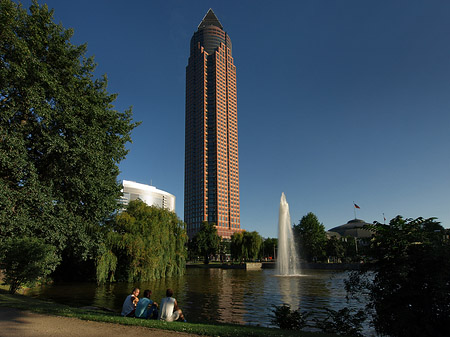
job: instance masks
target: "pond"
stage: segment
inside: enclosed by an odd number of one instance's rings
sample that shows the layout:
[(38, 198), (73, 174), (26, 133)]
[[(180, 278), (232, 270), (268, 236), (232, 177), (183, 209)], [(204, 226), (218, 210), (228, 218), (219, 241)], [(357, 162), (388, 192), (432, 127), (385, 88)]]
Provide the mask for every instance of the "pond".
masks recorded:
[(276, 276), (276, 271), (272, 269), (253, 270), (188, 268), (182, 277), (135, 284), (123, 283), (116, 283), (98, 286), (94, 283), (60, 283), (34, 288), (28, 291), (27, 295), (43, 299), (50, 299), (56, 302), (78, 307), (85, 306), (93, 306), (104, 307), (120, 312), (124, 299), (136, 285), (141, 289), (141, 297), (144, 289), (151, 289), (153, 293), (152, 299), (159, 303), (161, 298), (165, 297), (165, 290), (171, 287), (174, 291), (174, 295), (189, 322), (221, 322), (267, 326), (271, 326), (271, 313), (274, 305), (288, 304), (295, 309), (300, 307), (302, 311), (314, 311), (314, 317), (323, 317), (324, 308), (339, 310), (346, 306), (353, 308), (362, 308), (363, 304), (354, 301), (347, 304), (344, 286), (344, 279), (348, 276), (347, 272), (322, 270), (303, 270), (302, 276), (286, 277)]

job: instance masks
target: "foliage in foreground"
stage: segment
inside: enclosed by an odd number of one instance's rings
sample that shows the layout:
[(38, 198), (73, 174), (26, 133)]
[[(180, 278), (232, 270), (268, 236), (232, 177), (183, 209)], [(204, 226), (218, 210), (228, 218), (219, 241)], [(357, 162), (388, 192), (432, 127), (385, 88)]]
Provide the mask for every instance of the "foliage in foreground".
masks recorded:
[(433, 218), (404, 219), (400, 216), (396, 216), (388, 225), (376, 223), (367, 227), (376, 233), (371, 242), (370, 251), (371, 263), (365, 264), (366, 268), (358, 272), (354, 272), (346, 283), (347, 291), (352, 295), (358, 296), (362, 294), (368, 294), (368, 311), (371, 311), (375, 328), (378, 333), (397, 337), (431, 336), (442, 337), (447, 336), (450, 329), (450, 248), (449, 233)]
[(186, 258), (186, 252), (185, 245), (187, 238), (183, 223), (173, 212), (153, 206), (149, 206), (139, 199), (130, 202), (126, 209), (116, 216), (114, 220), (108, 223), (105, 228), (107, 238), (103, 250), (97, 261), (97, 281), (101, 283), (116, 279), (130, 282), (139, 281), (145, 281), (184, 274)]
[(77, 318), (85, 320), (119, 324), (145, 327), (155, 329), (161, 329), (200, 335), (230, 337), (253, 337), (257, 336), (274, 337), (330, 337), (334, 335), (319, 333), (288, 331), (277, 329), (227, 324), (206, 324), (192, 323), (172, 322), (170, 323), (157, 320), (148, 320), (129, 318), (125, 318), (113, 313), (74, 308), (51, 302), (47, 302), (24, 296), (0, 294), (0, 307), (16, 308), (22, 310), (26, 310), (43, 314), (71, 317)]
[(37, 280), (45, 277), (53, 271), (60, 260), (55, 251), (55, 247), (44, 243), (42, 239), (25, 237), (23, 238), (10, 238), (5, 240), (0, 248), (0, 269), (4, 270), (4, 284), (9, 285), (9, 290), (13, 295), (22, 285), (32, 285)]
[(273, 313), (272, 324), (277, 325), (280, 329), (289, 330), (300, 330), (307, 326), (306, 319), (308, 315), (304, 312), (302, 313), (299, 309), (295, 310), (291, 310), (289, 305), (284, 304), (280, 306), (276, 306), (272, 311)]
[(107, 78), (94, 79), (94, 71), (96, 66), (92, 58), (86, 57), (86, 45), (75, 46), (70, 42), (73, 31), (53, 22), (53, 12), (33, 1), (29, 11), (10, 0), (0, 0), (0, 246), (10, 237), (36, 237), (55, 247), (67, 271), (76, 271), (75, 262), (95, 259), (98, 245), (102, 238), (99, 234), (99, 225), (116, 209), (121, 187), (117, 180), (119, 171), (118, 164), (127, 154), (126, 143), (131, 141), (130, 132), (137, 124), (132, 123), (131, 110), (119, 112), (112, 107), (117, 95), (107, 93)]
[(300, 312), (300, 309), (292, 310), (289, 305), (284, 304), (280, 306), (274, 306), (272, 321), (273, 324), (284, 330), (292, 330), (299, 331), (305, 328), (314, 328), (322, 331), (326, 333), (355, 337), (362, 337), (362, 324), (366, 319), (365, 313), (361, 310), (355, 313), (356, 311), (346, 308), (336, 311), (325, 307), (326, 317), (321, 320), (315, 317), (312, 321), (308, 321), (308, 318), (313, 312)]
[(325, 307), (327, 314), (326, 318), (322, 320), (314, 319), (315, 323), (315, 327), (327, 333), (335, 333), (339, 335), (359, 337), (363, 337), (362, 330), (362, 323), (366, 320), (367, 316), (363, 310), (360, 310), (355, 313), (354, 314), (354, 310), (346, 308), (336, 311)]

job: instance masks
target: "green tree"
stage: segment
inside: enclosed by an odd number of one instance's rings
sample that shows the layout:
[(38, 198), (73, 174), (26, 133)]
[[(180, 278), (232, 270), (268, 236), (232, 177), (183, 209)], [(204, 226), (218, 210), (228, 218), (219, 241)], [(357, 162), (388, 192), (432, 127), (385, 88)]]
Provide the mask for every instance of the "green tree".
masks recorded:
[(220, 256), (220, 259), (223, 263), (226, 259), (227, 255), (230, 255), (231, 253), (231, 241), (228, 239), (221, 239), (219, 246), (219, 250), (218, 252)]
[(257, 259), (260, 253), (263, 240), (259, 233), (255, 231), (252, 232), (243, 231), (239, 232), (236, 232), (232, 234), (230, 249), (232, 258), (239, 261), (246, 260), (250, 260)]
[(93, 258), (101, 238), (97, 226), (116, 209), (121, 187), (117, 180), (119, 163), (127, 153), (125, 146), (130, 140), (130, 132), (136, 125), (131, 122), (131, 110), (117, 112), (112, 104), (117, 96), (106, 92), (107, 78), (93, 79), (95, 64), (92, 58), (85, 57), (86, 45), (75, 46), (69, 41), (74, 33), (53, 22), (53, 11), (49, 11), (46, 5), (40, 7), (35, 0), (29, 9), (30, 13), (10, 0), (0, 0), (0, 247), (8, 237), (35, 237), (43, 239), (57, 248), (57, 254), (73, 260)]
[(219, 252), (220, 244), (221, 240), (217, 233), (217, 229), (214, 223), (209, 223), (205, 221), (202, 225), (200, 229), (196, 234), (192, 240), (192, 244), (191, 245), (199, 255), (203, 257), (204, 264), (209, 264), (210, 256), (215, 254)]
[(298, 225), (294, 225), (293, 230), (299, 246), (300, 257), (308, 261), (309, 262), (324, 261), (326, 256), (326, 252), (325, 250), (327, 239), (324, 225), (320, 223), (316, 215), (310, 212), (307, 215), (303, 216)]
[(230, 248), (232, 259), (238, 261), (242, 261), (245, 257), (245, 248), (243, 243), (243, 239), (244, 235), (243, 232), (234, 232), (232, 236), (231, 237), (231, 243)]
[(372, 311), (374, 326), (379, 334), (394, 336), (447, 336), (450, 326), (450, 244), (447, 233), (434, 218), (426, 219), (420, 218), (414, 219), (404, 219), (400, 215), (390, 221), (389, 225), (375, 223), (366, 227), (375, 232), (370, 245), (369, 255), (370, 261), (362, 265), (363, 269), (359, 272), (353, 272), (346, 283), (346, 287), (350, 294), (358, 296), (362, 293), (368, 293), (368, 309)]
[(41, 239), (35, 238), (24, 237), (22, 238), (11, 238), (5, 239), (0, 247), (0, 269), (5, 270), (4, 283), (10, 285), (10, 293), (14, 294), (22, 285), (34, 285), (36, 281), (45, 277), (54, 270), (59, 260), (54, 246), (47, 244)]
[(278, 239), (276, 238), (268, 238), (263, 241), (261, 249), (261, 254), (262, 258), (270, 258), (270, 256), (273, 260), (275, 257), (275, 252), (277, 248), (278, 244)]
[(341, 262), (344, 258), (345, 254), (345, 249), (342, 240), (337, 238), (333, 236), (327, 240), (325, 248), (328, 259), (335, 263)]
[(348, 236), (341, 239), (342, 245), (344, 248), (344, 258), (345, 262), (356, 262), (360, 259), (358, 247), (358, 242), (356, 238), (349, 236)]
[(258, 232), (254, 231), (250, 232), (244, 231), (243, 234), (243, 242), (245, 254), (245, 259), (249, 260), (253, 260), (257, 259), (259, 254), (262, 243), (262, 238), (259, 234)]
[(115, 279), (131, 282), (140, 281), (146, 281), (185, 274), (186, 250), (185, 246), (187, 238), (183, 223), (174, 213), (162, 208), (147, 205), (141, 200), (130, 201), (125, 211), (117, 215), (115, 219), (105, 226), (107, 240), (97, 260), (97, 279), (99, 283)]

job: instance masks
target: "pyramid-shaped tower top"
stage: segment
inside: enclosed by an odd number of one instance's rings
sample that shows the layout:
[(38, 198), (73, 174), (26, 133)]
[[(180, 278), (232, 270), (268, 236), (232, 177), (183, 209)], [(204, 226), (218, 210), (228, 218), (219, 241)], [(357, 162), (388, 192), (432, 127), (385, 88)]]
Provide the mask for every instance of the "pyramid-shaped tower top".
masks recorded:
[(199, 29), (207, 27), (205, 26), (209, 26), (213, 25), (223, 30), (223, 27), (220, 22), (211, 8), (210, 8), (199, 25), (198, 28)]

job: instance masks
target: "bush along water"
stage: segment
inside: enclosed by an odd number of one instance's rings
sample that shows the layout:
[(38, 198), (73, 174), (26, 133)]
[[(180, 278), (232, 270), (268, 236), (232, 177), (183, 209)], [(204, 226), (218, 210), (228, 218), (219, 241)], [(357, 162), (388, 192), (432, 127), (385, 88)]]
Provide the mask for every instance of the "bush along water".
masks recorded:
[(337, 311), (326, 308), (325, 310), (327, 314), (324, 319), (315, 318), (310, 320), (309, 319), (313, 312), (301, 312), (300, 309), (292, 310), (289, 305), (285, 304), (279, 306), (274, 306), (271, 317), (273, 324), (284, 330), (292, 330), (317, 329), (327, 333), (333, 333), (339, 335), (355, 337), (362, 337), (363, 324), (366, 319), (366, 315), (362, 310), (356, 311), (352, 309), (345, 308)]

